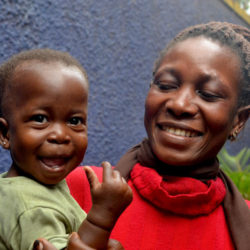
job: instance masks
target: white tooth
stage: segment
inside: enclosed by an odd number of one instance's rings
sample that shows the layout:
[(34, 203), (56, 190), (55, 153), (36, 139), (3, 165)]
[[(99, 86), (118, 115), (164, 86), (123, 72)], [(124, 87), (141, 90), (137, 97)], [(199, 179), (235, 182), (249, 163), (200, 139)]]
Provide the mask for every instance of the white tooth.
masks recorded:
[(193, 137), (197, 136), (197, 133), (195, 132), (188, 131), (177, 128), (170, 127), (166, 126), (162, 126), (162, 130), (163, 130), (170, 133), (177, 135), (188, 137)]
[(180, 129), (176, 129), (175, 132), (176, 135), (181, 135), (181, 130)]
[(175, 129), (173, 128), (169, 128), (169, 132), (171, 133), (175, 133)]
[(181, 130), (180, 133), (181, 136), (185, 136), (186, 132), (183, 130)]

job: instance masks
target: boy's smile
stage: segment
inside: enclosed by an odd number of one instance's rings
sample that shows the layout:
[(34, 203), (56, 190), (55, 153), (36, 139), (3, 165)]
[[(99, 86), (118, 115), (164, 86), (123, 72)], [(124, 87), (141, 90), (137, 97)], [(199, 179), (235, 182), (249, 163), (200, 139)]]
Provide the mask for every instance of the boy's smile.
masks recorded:
[(65, 178), (67, 174), (80, 164), (82, 160), (87, 147), (87, 110), (88, 88), (87, 80), (83, 74), (77, 67), (71, 66), (67, 66), (59, 62), (53, 62), (45, 63), (37, 61), (27, 61), (18, 66), (14, 72), (12, 82), (5, 98), (5, 104), (9, 113), (5, 115), (8, 125), (8, 130), (7, 135), (9, 146), (13, 161), (12, 166), (8, 174), (9, 177), (13, 176), (17, 176), (21, 173), (28, 175), (45, 184), (55, 184)]

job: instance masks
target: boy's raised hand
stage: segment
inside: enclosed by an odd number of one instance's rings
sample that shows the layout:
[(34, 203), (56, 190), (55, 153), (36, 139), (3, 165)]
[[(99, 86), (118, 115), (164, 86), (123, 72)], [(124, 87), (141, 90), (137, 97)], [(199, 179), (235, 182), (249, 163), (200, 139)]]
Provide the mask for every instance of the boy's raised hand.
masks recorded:
[(111, 230), (114, 226), (116, 221), (120, 215), (130, 203), (132, 200), (132, 191), (124, 179), (117, 170), (113, 170), (109, 162), (102, 162), (103, 172), (103, 180), (101, 184), (93, 170), (89, 167), (85, 167), (85, 171), (90, 185), (91, 194), (92, 198), (92, 207), (88, 214), (87, 219), (89, 221), (93, 224), (107, 230)]
[[(78, 249), (89, 250), (100, 249), (117, 250), (124, 249), (120, 243), (109, 238), (112, 230), (119, 216), (130, 203), (132, 200), (132, 191), (124, 179), (123, 179), (118, 171), (112, 169), (111, 165), (107, 162), (102, 162), (103, 172), (103, 181), (100, 183), (94, 171), (89, 167), (85, 167), (86, 174), (90, 185), (92, 200), (92, 207), (87, 216), (79, 228), (78, 233), (73, 233), (69, 240), (67, 248), (69, 250)], [(35, 249), (51, 250), (55, 249), (50, 243), (43, 239), (40, 239), (34, 248)]]

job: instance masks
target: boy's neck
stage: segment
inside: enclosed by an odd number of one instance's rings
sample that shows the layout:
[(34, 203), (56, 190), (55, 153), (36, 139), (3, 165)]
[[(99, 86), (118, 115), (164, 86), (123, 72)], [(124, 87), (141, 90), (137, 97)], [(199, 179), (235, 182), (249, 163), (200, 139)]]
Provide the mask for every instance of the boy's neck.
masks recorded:
[(13, 177), (22, 176), (26, 176), (25, 172), (24, 172), (20, 169), (17, 167), (15, 163), (12, 163), (12, 164), (10, 168), (7, 173), (6, 178)]

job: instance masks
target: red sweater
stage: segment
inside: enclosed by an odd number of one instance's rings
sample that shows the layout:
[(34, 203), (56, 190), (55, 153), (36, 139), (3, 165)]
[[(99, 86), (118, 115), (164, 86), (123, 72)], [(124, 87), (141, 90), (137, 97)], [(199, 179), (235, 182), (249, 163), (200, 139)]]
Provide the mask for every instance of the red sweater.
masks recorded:
[[(153, 170), (136, 164), (131, 174), (131, 178), (128, 182), (133, 191), (133, 201), (120, 217), (116, 225), (111, 234), (111, 238), (119, 240), (126, 250), (154, 250), (172, 249), (199, 250), (214, 249), (219, 250), (234, 249), (226, 223), (223, 208), (221, 204), (225, 194), (225, 190), (224, 185), (220, 179), (205, 184), (197, 180), (190, 178), (175, 178), (175, 177), (164, 179)], [(66, 179), (71, 192), (74, 197), (85, 211), (88, 212), (91, 206), (91, 199), (89, 185), (83, 168), (79, 167), (70, 174)], [(102, 177), (102, 168), (97, 167), (93, 167), (100, 181)], [(196, 192), (197, 187), (200, 192)]]

